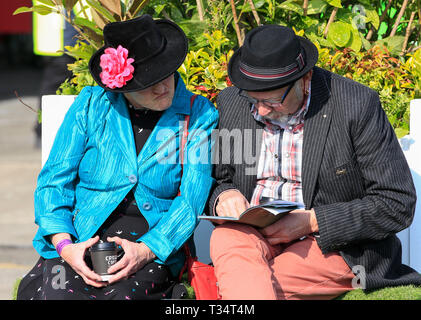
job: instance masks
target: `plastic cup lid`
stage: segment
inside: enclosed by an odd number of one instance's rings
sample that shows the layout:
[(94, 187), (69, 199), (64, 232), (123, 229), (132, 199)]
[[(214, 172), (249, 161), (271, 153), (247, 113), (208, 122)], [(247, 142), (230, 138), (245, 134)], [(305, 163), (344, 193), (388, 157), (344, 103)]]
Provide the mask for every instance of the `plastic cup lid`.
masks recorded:
[(89, 249), (92, 251), (101, 251), (110, 250), (114, 250), (117, 248), (115, 242), (99, 242), (95, 244)]

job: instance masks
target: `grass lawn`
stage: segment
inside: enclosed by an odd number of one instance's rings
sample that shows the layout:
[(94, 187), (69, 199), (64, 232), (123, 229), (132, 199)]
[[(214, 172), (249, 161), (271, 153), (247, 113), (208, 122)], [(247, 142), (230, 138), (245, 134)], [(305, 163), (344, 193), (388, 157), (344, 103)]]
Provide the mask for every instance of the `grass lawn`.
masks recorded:
[[(418, 287), (411, 285), (405, 286), (392, 287), (380, 289), (365, 293), (361, 289), (357, 289), (349, 292), (340, 296), (335, 300), (421, 300), (421, 287)], [(183, 276), (183, 281), (186, 286), (188, 293), (186, 299), (195, 299), (195, 296), (193, 288), (187, 284), (186, 277)], [(15, 284), (14, 290), (12, 296), (14, 301), (16, 299), (17, 288), (21, 279), (18, 279)]]
[[(421, 287), (418, 287), (411, 285), (405, 286), (392, 287), (375, 290), (368, 292), (364, 293), (364, 291), (360, 289), (356, 289), (340, 296), (335, 300), (421, 300)], [(187, 281), (183, 281), (187, 289), (188, 293), (187, 297), (184, 299), (195, 299), (194, 289), (189, 285), (188, 285)]]
[(421, 300), (421, 287), (418, 287), (411, 285), (405, 286), (392, 287), (380, 289), (365, 293), (361, 289), (357, 289), (349, 292), (337, 298), (337, 300)]

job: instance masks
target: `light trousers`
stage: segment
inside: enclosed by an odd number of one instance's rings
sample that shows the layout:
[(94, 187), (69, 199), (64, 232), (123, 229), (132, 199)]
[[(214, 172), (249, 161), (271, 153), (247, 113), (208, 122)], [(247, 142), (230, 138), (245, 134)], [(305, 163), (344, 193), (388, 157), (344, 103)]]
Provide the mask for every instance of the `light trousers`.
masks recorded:
[(247, 225), (232, 223), (226, 223), (215, 227), (211, 237), (210, 249), (211, 258), (214, 264), (221, 299), (236, 300), (261, 300), (306, 299), (332, 299), (352, 289), (351, 281), (355, 277), (350, 268), (338, 252), (323, 254), (318, 246), (314, 236), (308, 236), (304, 239), (285, 244), (271, 246), (257, 229)]

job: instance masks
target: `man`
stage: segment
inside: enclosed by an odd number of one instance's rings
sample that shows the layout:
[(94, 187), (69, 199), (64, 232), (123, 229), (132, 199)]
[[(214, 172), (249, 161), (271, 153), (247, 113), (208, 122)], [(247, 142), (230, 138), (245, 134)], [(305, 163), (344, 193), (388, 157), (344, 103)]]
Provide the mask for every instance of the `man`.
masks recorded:
[(421, 284), (421, 278), (413, 269), (401, 264), (401, 245), (395, 234), (410, 225), (413, 219), (416, 197), (410, 171), (393, 130), (382, 108), (377, 94), (369, 88), (315, 66), (318, 56), (317, 48), (309, 41), (295, 35), (290, 28), (272, 25), (258, 27), (247, 34), (243, 45), (233, 56), (229, 63), (228, 74), (234, 86), (221, 91), (217, 101), (220, 118), (219, 156), (214, 173), (217, 182), (209, 200), (209, 213), (221, 216), (237, 216), (247, 208), (270, 198), (281, 199), (303, 203), (306, 209), (292, 212), (266, 228), (258, 229), (245, 224), (225, 223), (217, 226), (211, 236), (211, 255), (222, 299), (331, 299), (356, 287), (367, 289), (409, 284)]

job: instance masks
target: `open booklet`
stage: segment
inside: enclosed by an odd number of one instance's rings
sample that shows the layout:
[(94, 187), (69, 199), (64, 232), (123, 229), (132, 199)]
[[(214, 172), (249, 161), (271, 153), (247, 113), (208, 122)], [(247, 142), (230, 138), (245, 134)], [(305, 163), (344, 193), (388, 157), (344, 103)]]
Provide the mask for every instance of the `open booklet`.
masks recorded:
[(287, 214), (291, 211), (298, 209), (304, 209), (304, 205), (299, 203), (282, 200), (274, 200), (255, 206), (251, 207), (246, 210), (237, 218), (233, 217), (213, 216), (201, 215), (198, 217), (199, 219), (208, 220), (212, 222), (225, 221), (235, 222), (248, 224), (256, 227), (263, 228), (274, 223)]

